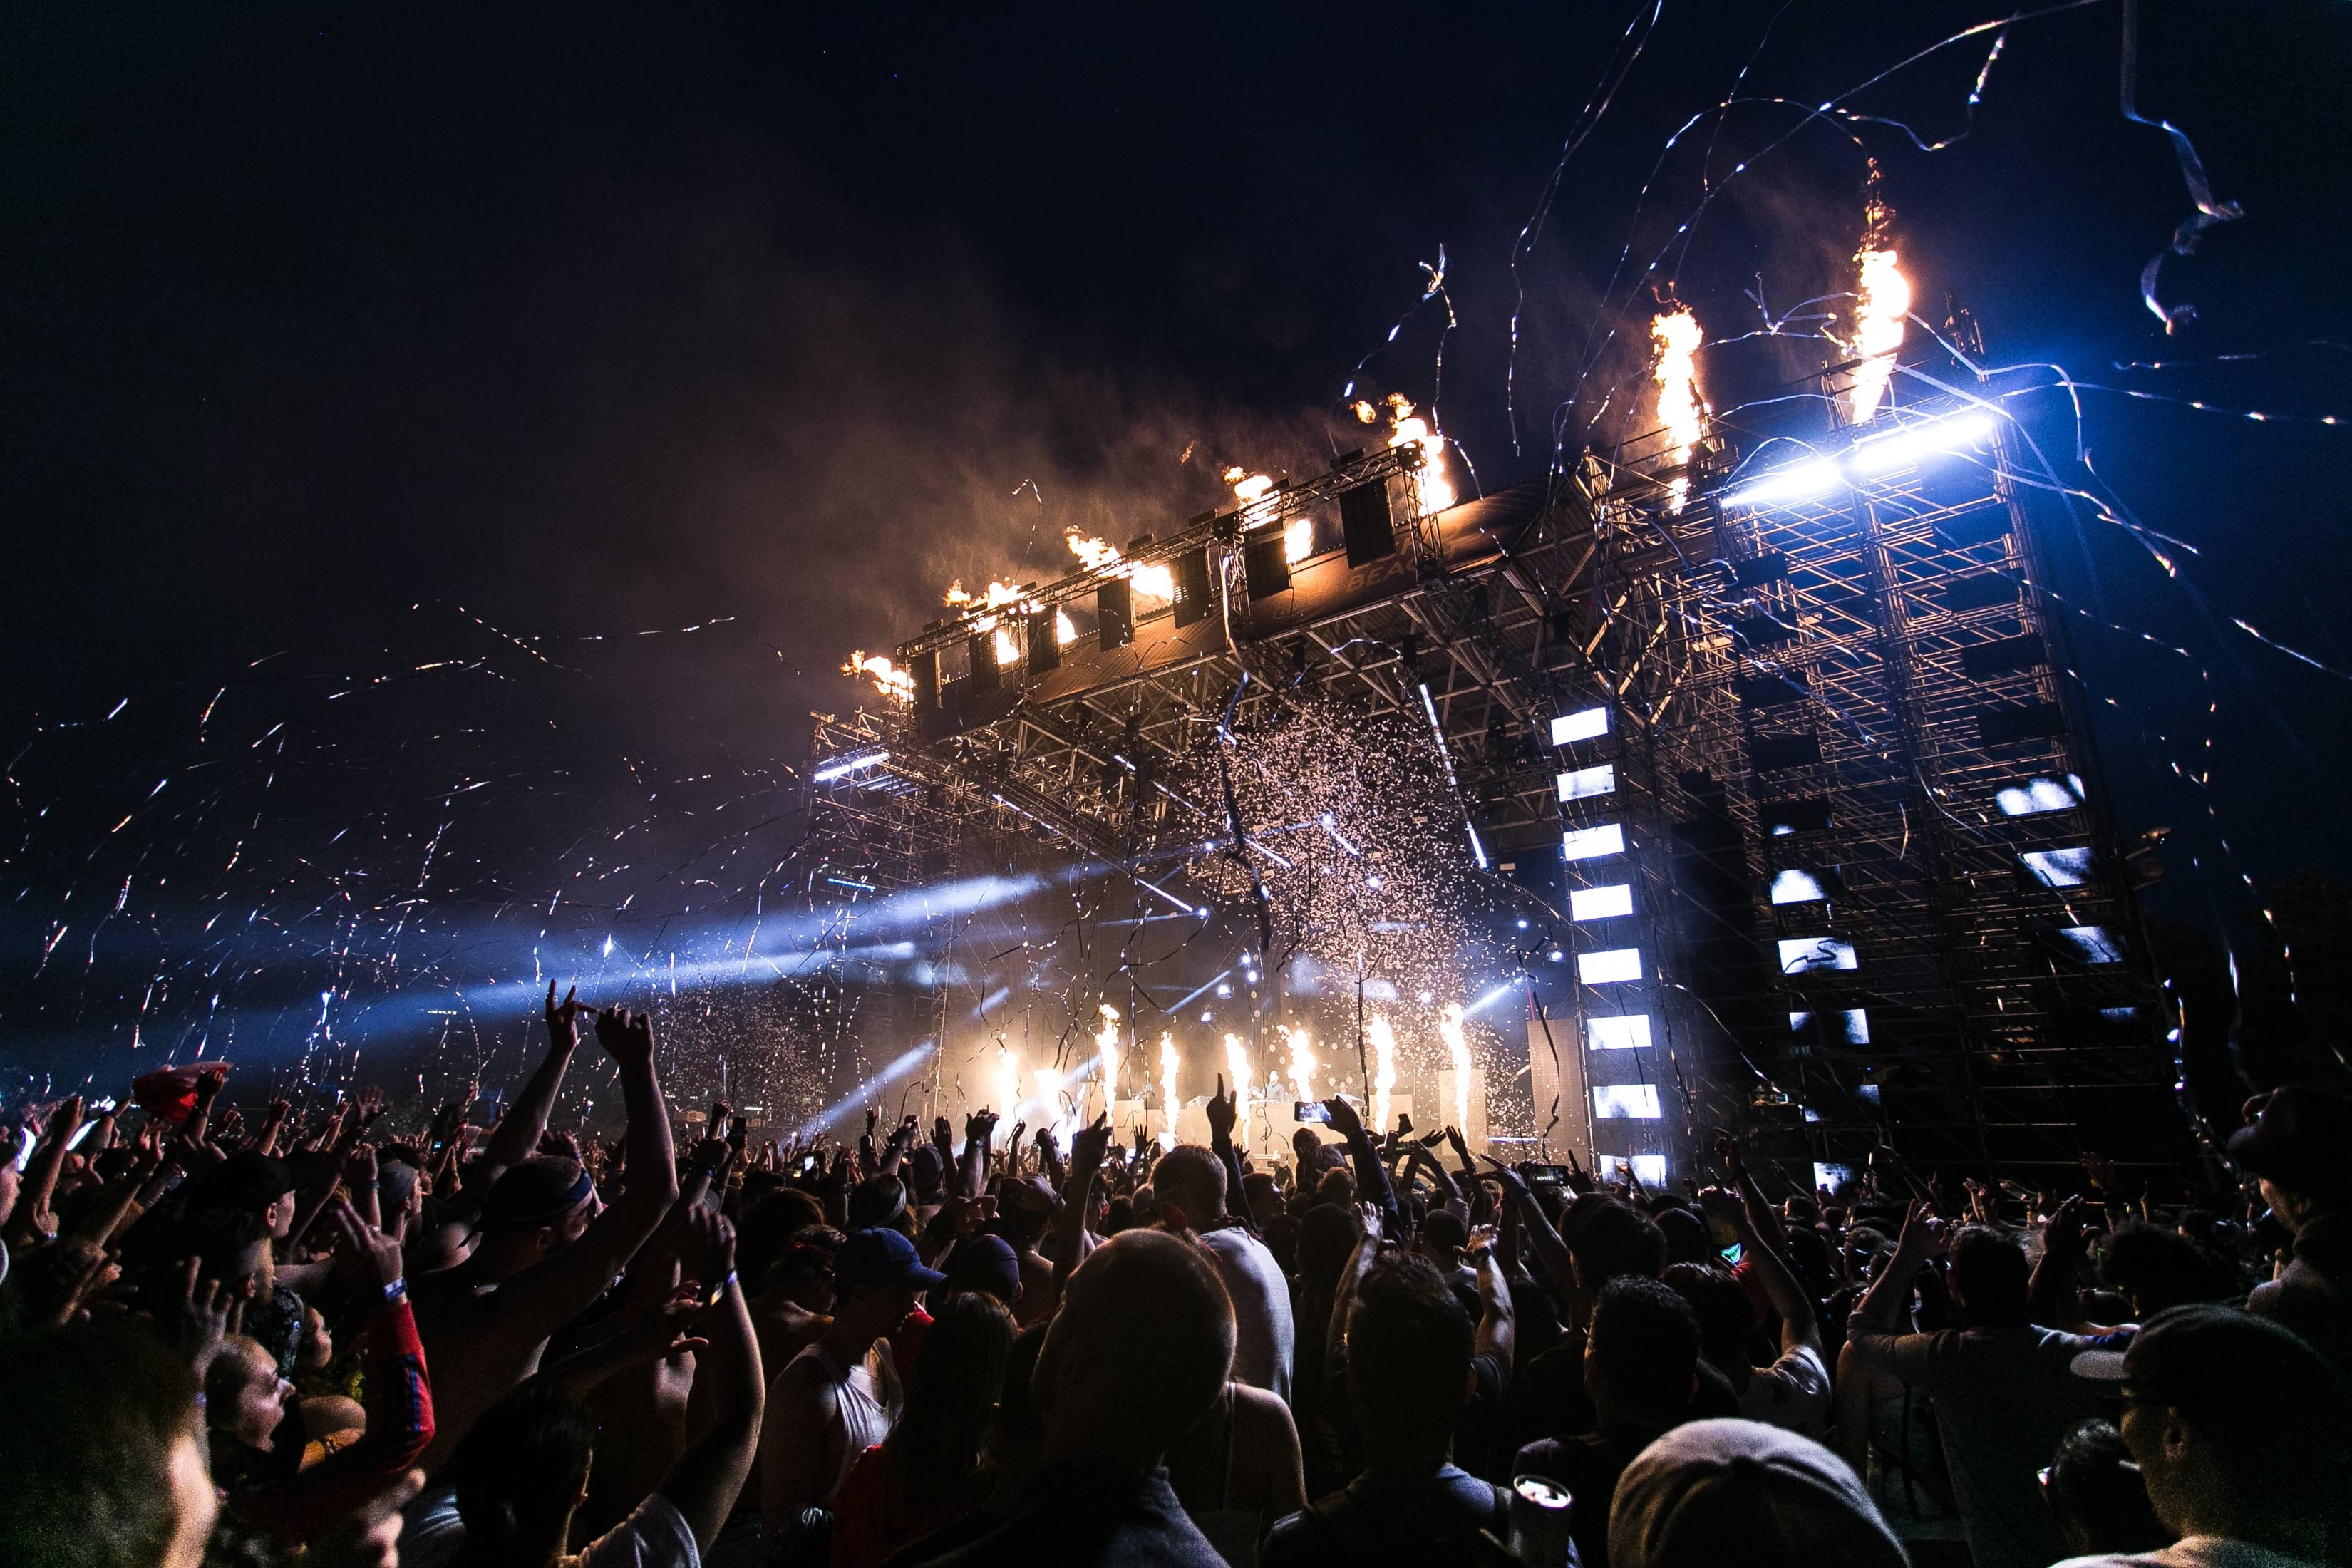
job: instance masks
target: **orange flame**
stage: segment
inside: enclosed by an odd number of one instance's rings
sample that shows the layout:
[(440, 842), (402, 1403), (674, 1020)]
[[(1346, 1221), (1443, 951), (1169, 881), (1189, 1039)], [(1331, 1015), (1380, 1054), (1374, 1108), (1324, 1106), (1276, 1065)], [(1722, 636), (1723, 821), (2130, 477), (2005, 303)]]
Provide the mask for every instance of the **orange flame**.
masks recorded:
[(1124, 563), (1118, 550), (1099, 538), (1087, 537), (1072, 529), (1066, 536), (1066, 542), (1081, 565), (1090, 570), (1102, 570), (1117, 567), (1113, 574), (1129, 578), (1139, 599), (1171, 603), (1175, 595), (1172, 570), (1165, 564)]
[[(1673, 446), (1664, 457), (1669, 466), (1686, 465), (1703, 434), (1704, 405), (1696, 394), (1695, 355), (1703, 340), (1703, 331), (1693, 311), (1685, 308), (1654, 318), (1651, 331), (1658, 355), (1652, 374), (1659, 387), (1657, 416)], [(1670, 480), (1669, 510), (1680, 512), (1687, 495), (1690, 481), (1685, 474)]]
[(1892, 379), (1897, 352), (1904, 341), (1911, 296), (1911, 285), (1901, 271), (1891, 232), (1893, 211), (1877, 195), (1878, 172), (1874, 162), (1869, 176), (1864, 234), (1856, 259), (1859, 270), (1855, 299), (1855, 332), (1849, 348), (1864, 360), (1855, 370), (1850, 395), (1850, 422), (1860, 425), (1873, 417)]
[(1432, 429), (1428, 422), (1414, 414), (1414, 405), (1402, 394), (1391, 393), (1386, 400), (1395, 425), (1388, 444), (1392, 447), (1417, 447), (1423, 454), (1423, 465), (1419, 475), (1419, 490), (1423, 515), (1454, 506), (1456, 496), (1446, 471), (1446, 439)]
[(898, 668), (890, 658), (879, 655), (869, 656), (854, 649), (841, 668), (843, 673), (869, 679), (881, 694), (898, 701), (911, 702), (914, 695), (914, 683), (911, 672)]

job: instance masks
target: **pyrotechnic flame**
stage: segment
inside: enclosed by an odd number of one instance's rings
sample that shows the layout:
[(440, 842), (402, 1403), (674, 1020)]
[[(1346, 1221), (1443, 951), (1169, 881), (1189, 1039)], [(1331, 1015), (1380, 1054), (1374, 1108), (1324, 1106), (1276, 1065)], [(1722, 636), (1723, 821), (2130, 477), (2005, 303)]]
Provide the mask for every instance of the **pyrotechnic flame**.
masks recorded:
[(1085, 536), (1072, 529), (1066, 536), (1066, 542), (1082, 565), (1092, 571), (1118, 566), (1113, 574), (1129, 579), (1139, 600), (1172, 601), (1175, 593), (1171, 568), (1162, 563), (1123, 563), (1119, 551), (1100, 539)]
[(1099, 1005), (1098, 1011), (1104, 1023), (1095, 1037), (1101, 1080), (1104, 1088), (1106, 1104), (1115, 1099), (1120, 1063), (1119, 1041), (1121, 1019), (1118, 1009), (1107, 1002)]
[(992, 638), (994, 654), (997, 663), (1002, 667), (1014, 665), (1020, 661), (1020, 649), (1009, 632), (1000, 626), (994, 630)]
[(1227, 1074), (1237, 1095), (1244, 1095), (1252, 1086), (1252, 1068), (1246, 1048), (1238, 1035), (1228, 1033), (1225, 1037)]
[(1237, 468), (1229, 471), (1228, 476), (1237, 499), (1245, 505), (1257, 500), (1272, 489), (1274, 482), (1270, 477), (1263, 474), (1253, 474), (1241, 478), (1243, 471)]
[(1286, 525), (1284, 532), (1285, 557), (1286, 563), (1295, 564), (1308, 558), (1312, 554), (1314, 526), (1312, 519), (1299, 518), (1292, 521)]
[(1466, 1132), (1469, 1125), (1469, 1087), (1474, 1068), (1464, 1027), (1464, 1009), (1459, 1004), (1449, 1004), (1441, 1011), (1439, 1026), (1442, 1039), (1447, 1048), (1454, 1077), (1454, 1090), (1452, 1125)]
[(1288, 1076), (1294, 1089), (1296, 1099), (1302, 1101), (1314, 1100), (1313, 1079), (1318, 1064), (1307, 1030), (1302, 1028), (1288, 1028), (1284, 1029), (1289, 1047)]
[(1391, 1091), (1396, 1083), (1395, 1053), (1396, 1042), (1391, 1026), (1384, 1016), (1374, 1016), (1366, 1026), (1366, 1037), (1374, 1049), (1374, 1073), (1372, 1100), (1372, 1130), (1376, 1137), (1384, 1135), (1390, 1125)]
[(880, 655), (869, 656), (855, 649), (842, 667), (843, 673), (869, 679), (880, 693), (899, 701), (912, 702), (914, 694), (914, 683), (911, 672), (896, 668), (891, 658)]
[[(1685, 308), (1654, 318), (1652, 331), (1658, 356), (1652, 373), (1659, 386), (1658, 418), (1673, 445), (1665, 458), (1671, 466), (1686, 464), (1703, 434), (1704, 406), (1696, 395), (1695, 355), (1703, 340), (1703, 331), (1693, 311)], [(1686, 475), (1670, 480), (1670, 510), (1680, 511), (1689, 489)]]
[(1066, 612), (1057, 608), (1055, 614), (1054, 629), (1055, 639), (1057, 647), (1066, 647), (1076, 640), (1077, 631)]
[(1010, 1121), (1022, 1099), (1022, 1077), (1018, 1060), (1000, 1038), (998, 1057), (993, 1076), (993, 1085), (998, 1102), (994, 1109), (999, 1116)]
[(1160, 1067), (1165, 1125), (1161, 1137), (1162, 1149), (1174, 1147), (1176, 1123), (1180, 1107), (1177, 1093), (1178, 1056), (1171, 1034), (1164, 1032), (1160, 1046)]
[(1849, 350), (1865, 359), (1855, 369), (1850, 397), (1851, 423), (1861, 424), (1872, 418), (1892, 378), (1896, 353), (1904, 341), (1911, 296), (1910, 285), (1900, 269), (1890, 230), (1894, 213), (1877, 195), (1878, 171), (1874, 162), (1869, 174), (1864, 235), (1856, 258), (1859, 270), (1855, 299), (1855, 332)]
[(1454, 504), (1456, 495), (1446, 474), (1446, 438), (1432, 430), (1427, 421), (1413, 414), (1414, 405), (1401, 394), (1391, 394), (1387, 400), (1395, 425), (1388, 445), (1392, 447), (1417, 447), (1423, 454), (1423, 466), (1417, 478), (1423, 513), (1438, 511)]
[(1352, 404), (1352, 410), (1360, 422), (1367, 425), (1374, 424), (1379, 416), (1378, 407), (1369, 401), (1360, 399)]

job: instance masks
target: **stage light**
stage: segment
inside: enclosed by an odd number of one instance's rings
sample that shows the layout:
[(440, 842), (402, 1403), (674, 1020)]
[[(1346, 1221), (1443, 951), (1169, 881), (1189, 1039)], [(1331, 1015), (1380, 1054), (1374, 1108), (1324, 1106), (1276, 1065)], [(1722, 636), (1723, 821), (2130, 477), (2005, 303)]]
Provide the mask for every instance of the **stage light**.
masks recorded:
[(1632, 890), (1627, 883), (1591, 889), (1572, 889), (1570, 895), (1571, 919), (1578, 921), (1595, 921), (1630, 916), (1633, 912)]
[(2006, 816), (2020, 816), (2069, 809), (2080, 804), (2084, 796), (2079, 779), (2070, 774), (2064, 782), (2044, 777), (2034, 777), (2024, 785), (2004, 787), (1996, 793), (1996, 805)]
[(1779, 905), (1821, 900), (1826, 897), (1819, 880), (1810, 873), (1800, 869), (1789, 868), (1777, 873), (1770, 887), (1769, 900), (1772, 904)]
[(1518, 930), (1525, 930), (1528, 929), (1529, 923), (1528, 920), (1521, 918), (1516, 923)]
[(1383, 879), (1376, 876), (1367, 876), (1364, 879), (1366, 888), (1372, 890), (1380, 890), (1383, 886)]
[(1785, 974), (1797, 974), (1820, 970), (1849, 971), (1858, 968), (1858, 960), (1853, 944), (1826, 937), (1782, 939), (1778, 943), (1781, 972)]
[(1564, 772), (1558, 774), (1557, 783), (1559, 799), (1563, 802), (1608, 795), (1616, 790), (1613, 764), (1603, 763), (1593, 766)]
[(1200, 1021), (1203, 1024), (1210, 1024), (1213, 1018), (1213, 1013), (1205, 1009), (1200, 1016)]
[(1857, 443), (1847, 458), (1850, 470), (1860, 475), (1876, 475), (1916, 463), (1922, 458), (1980, 444), (1992, 431), (1992, 416), (1980, 411), (1947, 418), (1923, 422)]
[(1661, 1117), (1662, 1110), (1656, 1086), (1648, 1084), (1594, 1086), (1593, 1094), (1596, 1120), (1629, 1119), (1650, 1120)]
[(1564, 962), (1565, 955), (1562, 950), (1555, 948), (1549, 954), (1549, 961), (1556, 963)]
[(1610, 728), (1609, 710), (1605, 706), (1587, 709), (1553, 718), (1550, 724), (1551, 742), (1554, 746), (1561, 746), (1581, 740), (1594, 738), (1606, 733)]
[(1216, 988), (1216, 995), (1220, 998), (1229, 998), (1233, 993), (1230, 984), (1219, 984)]
[(1433, 1001), (1433, 993), (1425, 990), (1419, 993), (1419, 1000), (1422, 1005), (1430, 1005)]
[(890, 754), (886, 749), (835, 760), (818, 768), (812, 776), (813, 782), (821, 784), (831, 782), (887, 762)]
[(1641, 952), (1638, 947), (1579, 953), (1577, 962), (1580, 982), (1589, 986), (1637, 981), (1643, 978), (1643, 969)]
[(1563, 837), (1563, 858), (1571, 862), (1622, 854), (1624, 849), (1622, 831), (1619, 825), (1610, 824), (1590, 828), (1568, 830)]
[(2119, 941), (2103, 926), (2084, 925), (2060, 929), (2054, 933), (2072, 956), (2084, 964), (2101, 965), (2120, 963), (2124, 957)]
[(2054, 889), (2082, 886), (2090, 880), (2093, 870), (2093, 852), (2089, 845), (2046, 850), (2028, 851), (2020, 856), (2022, 862), (2042, 886)]
[(1611, 1016), (1589, 1016), (1586, 1021), (1588, 1049), (1603, 1050), (1647, 1048), (1651, 1044), (1651, 1020), (1645, 1014)]
[(1818, 458), (1769, 471), (1725, 499), (1725, 505), (1746, 506), (1810, 500), (1839, 486), (1843, 478), (1837, 464), (1830, 458)]

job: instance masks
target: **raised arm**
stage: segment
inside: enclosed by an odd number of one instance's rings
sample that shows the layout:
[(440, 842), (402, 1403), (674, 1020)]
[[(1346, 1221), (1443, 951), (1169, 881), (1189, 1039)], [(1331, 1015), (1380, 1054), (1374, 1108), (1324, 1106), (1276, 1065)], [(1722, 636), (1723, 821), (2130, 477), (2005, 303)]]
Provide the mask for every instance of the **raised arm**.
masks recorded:
[(1090, 1248), (1086, 1224), (1100, 1167), (1108, 1151), (1111, 1134), (1107, 1111), (1073, 1135), (1069, 1164), (1062, 1190), (1063, 1203), (1055, 1218), (1055, 1261), (1048, 1288), (1057, 1303), (1065, 1283)]
[(697, 1387), (707, 1379), (716, 1394), (712, 1425), (681, 1454), (657, 1489), (686, 1518), (701, 1552), (709, 1552), (743, 1487), (758, 1448), (765, 1401), (762, 1364), (748, 1309), (734, 1269), (734, 1228), (730, 1221), (698, 1205), (688, 1216), (684, 1252), (697, 1277), (699, 1299), (709, 1304), (698, 1325), (709, 1346), (697, 1360)]
[(1470, 1236), (1469, 1251), (1475, 1266), (1477, 1287), (1482, 1310), (1476, 1331), (1475, 1349), (1478, 1354), (1494, 1356), (1507, 1373), (1512, 1369), (1515, 1352), (1516, 1330), (1514, 1304), (1496, 1248), (1497, 1234), (1495, 1226), (1481, 1226)]
[(670, 1129), (655, 1069), (651, 1017), (617, 1008), (600, 1011), (594, 1023), (598, 1043), (617, 1063), (628, 1120), (625, 1139), (627, 1181), (621, 1198), (596, 1217), (573, 1247), (520, 1273), (500, 1287), (502, 1326), (533, 1340), (542, 1340), (597, 1299), (656, 1229), (678, 1194)]
[(1722, 1213), (1733, 1225), (1741, 1246), (1743, 1264), (1751, 1268), (1780, 1321), (1780, 1347), (1783, 1354), (1808, 1344), (1818, 1353), (1822, 1347), (1815, 1310), (1781, 1255), (1754, 1223), (1748, 1205), (1728, 1203), (1728, 1194), (1712, 1192), (1701, 1195), (1703, 1204)]
[(1323, 1102), (1329, 1116), (1328, 1124), (1347, 1140), (1360, 1196), (1379, 1208), (1386, 1226), (1393, 1230), (1399, 1224), (1399, 1211), (1394, 1190), (1381, 1163), (1373, 1140), (1351, 1102), (1336, 1096)]
[(1525, 1241), (1563, 1305), (1575, 1300), (1577, 1292), (1573, 1266), (1567, 1247), (1519, 1173), (1490, 1157), (1489, 1161), (1513, 1213), (1517, 1216)]
[[(1238, 1119), (1238, 1085), (1232, 1094), (1227, 1093), (1223, 1073), (1217, 1075), (1215, 1094), (1207, 1101), (1204, 1110), (1211, 1131), (1211, 1146), (1226, 1173), (1226, 1213), (1237, 1218), (1253, 1236), (1257, 1228), (1242, 1194), (1243, 1175), (1232, 1134)], [(1197, 1228), (1210, 1228), (1223, 1216), (1211, 1215), (1197, 1223)]]
[(1378, 1258), (1382, 1235), (1382, 1213), (1376, 1205), (1360, 1202), (1355, 1206), (1361, 1228), (1360, 1239), (1338, 1281), (1326, 1333), (1327, 1366), (1338, 1366), (1345, 1342), (1348, 1316), (1359, 1284), (1370, 1272)]
[(550, 980), (544, 1004), (544, 1019), (549, 1037), (549, 1050), (504, 1114), (467, 1183), (485, 1192), (505, 1170), (530, 1157), (539, 1146), (572, 1055), (579, 1044), (578, 1019), (591, 1009), (576, 1000), (576, 987), (568, 991), (560, 1005), (556, 1001), (553, 979)]
[(1727, 1174), (1737, 1188), (1748, 1222), (1765, 1246), (1784, 1258), (1790, 1250), (1787, 1235), (1780, 1215), (1775, 1213), (1752, 1173), (1747, 1167), (1736, 1139), (1727, 1131), (1717, 1131), (1715, 1146)]
[(68, 1146), (83, 1121), (83, 1100), (79, 1095), (67, 1098), (52, 1113), (45, 1137), (25, 1170), (9, 1233), (10, 1241), (19, 1246), (47, 1238), (47, 1232), (54, 1222), (48, 1207)]

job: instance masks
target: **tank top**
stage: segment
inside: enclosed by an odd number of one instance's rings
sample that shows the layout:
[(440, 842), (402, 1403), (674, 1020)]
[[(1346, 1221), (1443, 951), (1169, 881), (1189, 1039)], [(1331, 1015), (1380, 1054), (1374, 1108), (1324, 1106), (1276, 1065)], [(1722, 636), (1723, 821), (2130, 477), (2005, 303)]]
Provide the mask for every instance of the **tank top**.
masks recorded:
[(827, 1479), (823, 1503), (828, 1507), (852, 1468), (867, 1448), (881, 1444), (888, 1435), (893, 1418), (878, 1395), (868, 1364), (846, 1366), (821, 1342), (810, 1344), (793, 1361), (812, 1361), (834, 1391), (841, 1433), (838, 1438), (828, 1432), (824, 1456)]

